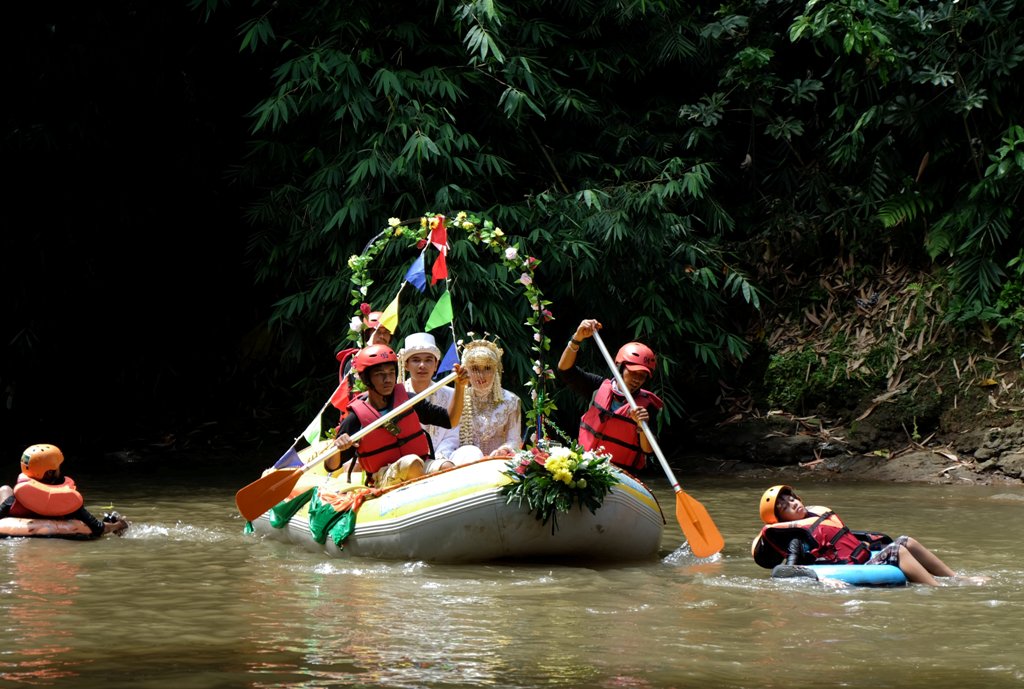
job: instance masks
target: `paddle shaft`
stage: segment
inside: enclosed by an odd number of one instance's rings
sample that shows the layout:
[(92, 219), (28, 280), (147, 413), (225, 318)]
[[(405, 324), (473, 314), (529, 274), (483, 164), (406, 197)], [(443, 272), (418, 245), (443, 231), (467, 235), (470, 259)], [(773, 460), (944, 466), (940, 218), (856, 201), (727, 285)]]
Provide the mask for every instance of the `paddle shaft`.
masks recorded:
[[(638, 406), (623, 379), (610, 354), (602, 340), (596, 328), (593, 332), (593, 337), (608, 365), (621, 391), (629, 402), (631, 409), (636, 409)], [(672, 486), (673, 490), (678, 493), (681, 489), (679, 483), (668, 464), (666, 459), (655, 437), (645, 421), (641, 421), (640, 425)]]
[[(395, 417), (401, 414), (456, 378), (459, 373), (453, 372), (423, 390), (390, 411), (371, 422), (349, 437), (354, 443), (372, 431), (385, 424)], [(332, 453), (329, 451), (321, 453), (315, 458), (300, 468), (299, 473), (303, 473), (314, 467), (325, 460)]]

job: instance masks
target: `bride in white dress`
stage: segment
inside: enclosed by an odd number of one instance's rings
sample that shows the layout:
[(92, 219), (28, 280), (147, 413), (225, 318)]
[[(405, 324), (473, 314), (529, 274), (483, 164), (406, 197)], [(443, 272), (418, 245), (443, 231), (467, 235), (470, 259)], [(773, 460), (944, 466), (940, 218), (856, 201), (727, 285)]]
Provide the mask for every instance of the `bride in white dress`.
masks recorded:
[(503, 351), (492, 341), (482, 339), (472, 341), (465, 345), (462, 354), (462, 365), (469, 372), (470, 390), (466, 397), (461, 421), (459, 426), (460, 446), (449, 458), (455, 465), (468, 463), (487, 456), (509, 455), (521, 448), (522, 431), (521, 402), (517, 396), (501, 387), (502, 357)]

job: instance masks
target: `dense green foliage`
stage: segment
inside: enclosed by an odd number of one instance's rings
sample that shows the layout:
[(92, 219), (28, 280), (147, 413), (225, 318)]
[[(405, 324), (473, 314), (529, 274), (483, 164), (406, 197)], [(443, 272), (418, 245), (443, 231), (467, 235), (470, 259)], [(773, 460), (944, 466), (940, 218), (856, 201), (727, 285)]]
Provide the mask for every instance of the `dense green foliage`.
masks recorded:
[[(635, 337), (651, 343), (664, 363), (658, 383), (673, 417), (683, 408), (681, 391), (693, 377), (726, 369), (746, 355), (754, 317), (782, 276), (812, 275), (838, 260), (860, 272), (893, 260), (935, 270), (935, 281), (947, 285), (948, 316), (963, 322), (978, 318), (1020, 328), (1022, 272), (1016, 205), (1024, 175), (1024, 130), (1019, 119), (1022, 13), (1013, 2), (743, 1), (711, 6), (686, 2), (542, 1), (297, 2), (252, 0), (252, 16), (239, 27), (240, 47), (276, 61), (266, 97), (251, 109), (253, 144), (239, 176), (266, 194), (251, 209), (250, 257), (279, 297), (272, 320), (286, 358), (299, 360), (339, 345), (349, 318), (347, 261), (394, 216), (404, 218), (464, 207), (492, 220), (543, 262), (538, 274), (559, 326), (567, 334), (584, 315), (603, 319), (612, 343)], [(522, 315), (496, 282), (505, 269), (482, 262), (474, 247), (457, 239), (450, 261), (465, 290), (459, 329), (499, 333), (509, 342), (521, 331)], [(369, 297), (377, 306), (390, 299), (410, 256), (396, 254)], [(217, 13), (219, 0), (192, 0), (209, 17)]]

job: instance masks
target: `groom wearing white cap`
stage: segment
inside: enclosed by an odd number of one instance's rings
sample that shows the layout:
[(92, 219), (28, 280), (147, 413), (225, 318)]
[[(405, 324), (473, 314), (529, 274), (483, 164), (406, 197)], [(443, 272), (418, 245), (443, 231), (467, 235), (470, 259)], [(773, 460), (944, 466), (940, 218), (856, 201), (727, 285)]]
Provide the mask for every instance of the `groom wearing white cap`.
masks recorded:
[[(398, 352), (400, 375), (408, 392), (414, 394), (422, 391), (431, 385), (441, 359), (441, 353), (432, 334), (419, 332), (408, 335), (405, 339), (404, 345)], [(424, 468), (427, 473), (454, 466), (447, 458), (459, 445), (459, 428), (446, 428), (430, 425), (422, 426), (430, 437), (434, 452), (434, 459), (428, 462)], [(454, 393), (451, 387), (441, 387), (428, 398), (431, 403), (447, 408)]]

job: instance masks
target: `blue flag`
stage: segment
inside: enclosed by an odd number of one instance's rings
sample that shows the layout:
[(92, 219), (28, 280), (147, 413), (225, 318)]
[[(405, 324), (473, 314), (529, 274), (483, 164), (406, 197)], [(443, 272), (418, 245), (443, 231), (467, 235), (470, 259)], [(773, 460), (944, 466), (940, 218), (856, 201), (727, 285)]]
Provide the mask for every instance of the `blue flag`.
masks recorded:
[(303, 466), (303, 462), (292, 446), (273, 466), (274, 469), (297, 467)]
[(421, 252), (420, 254), (410, 267), (405, 276), (405, 280), (415, 286), (420, 292), (424, 292), (426, 287), (427, 277), (426, 279), (424, 252)]
[(454, 341), (444, 356), (438, 368), (437, 375), (440, 375), (448, 372), (452, 370), (454, 364), (459, 362), (456, 345)]

